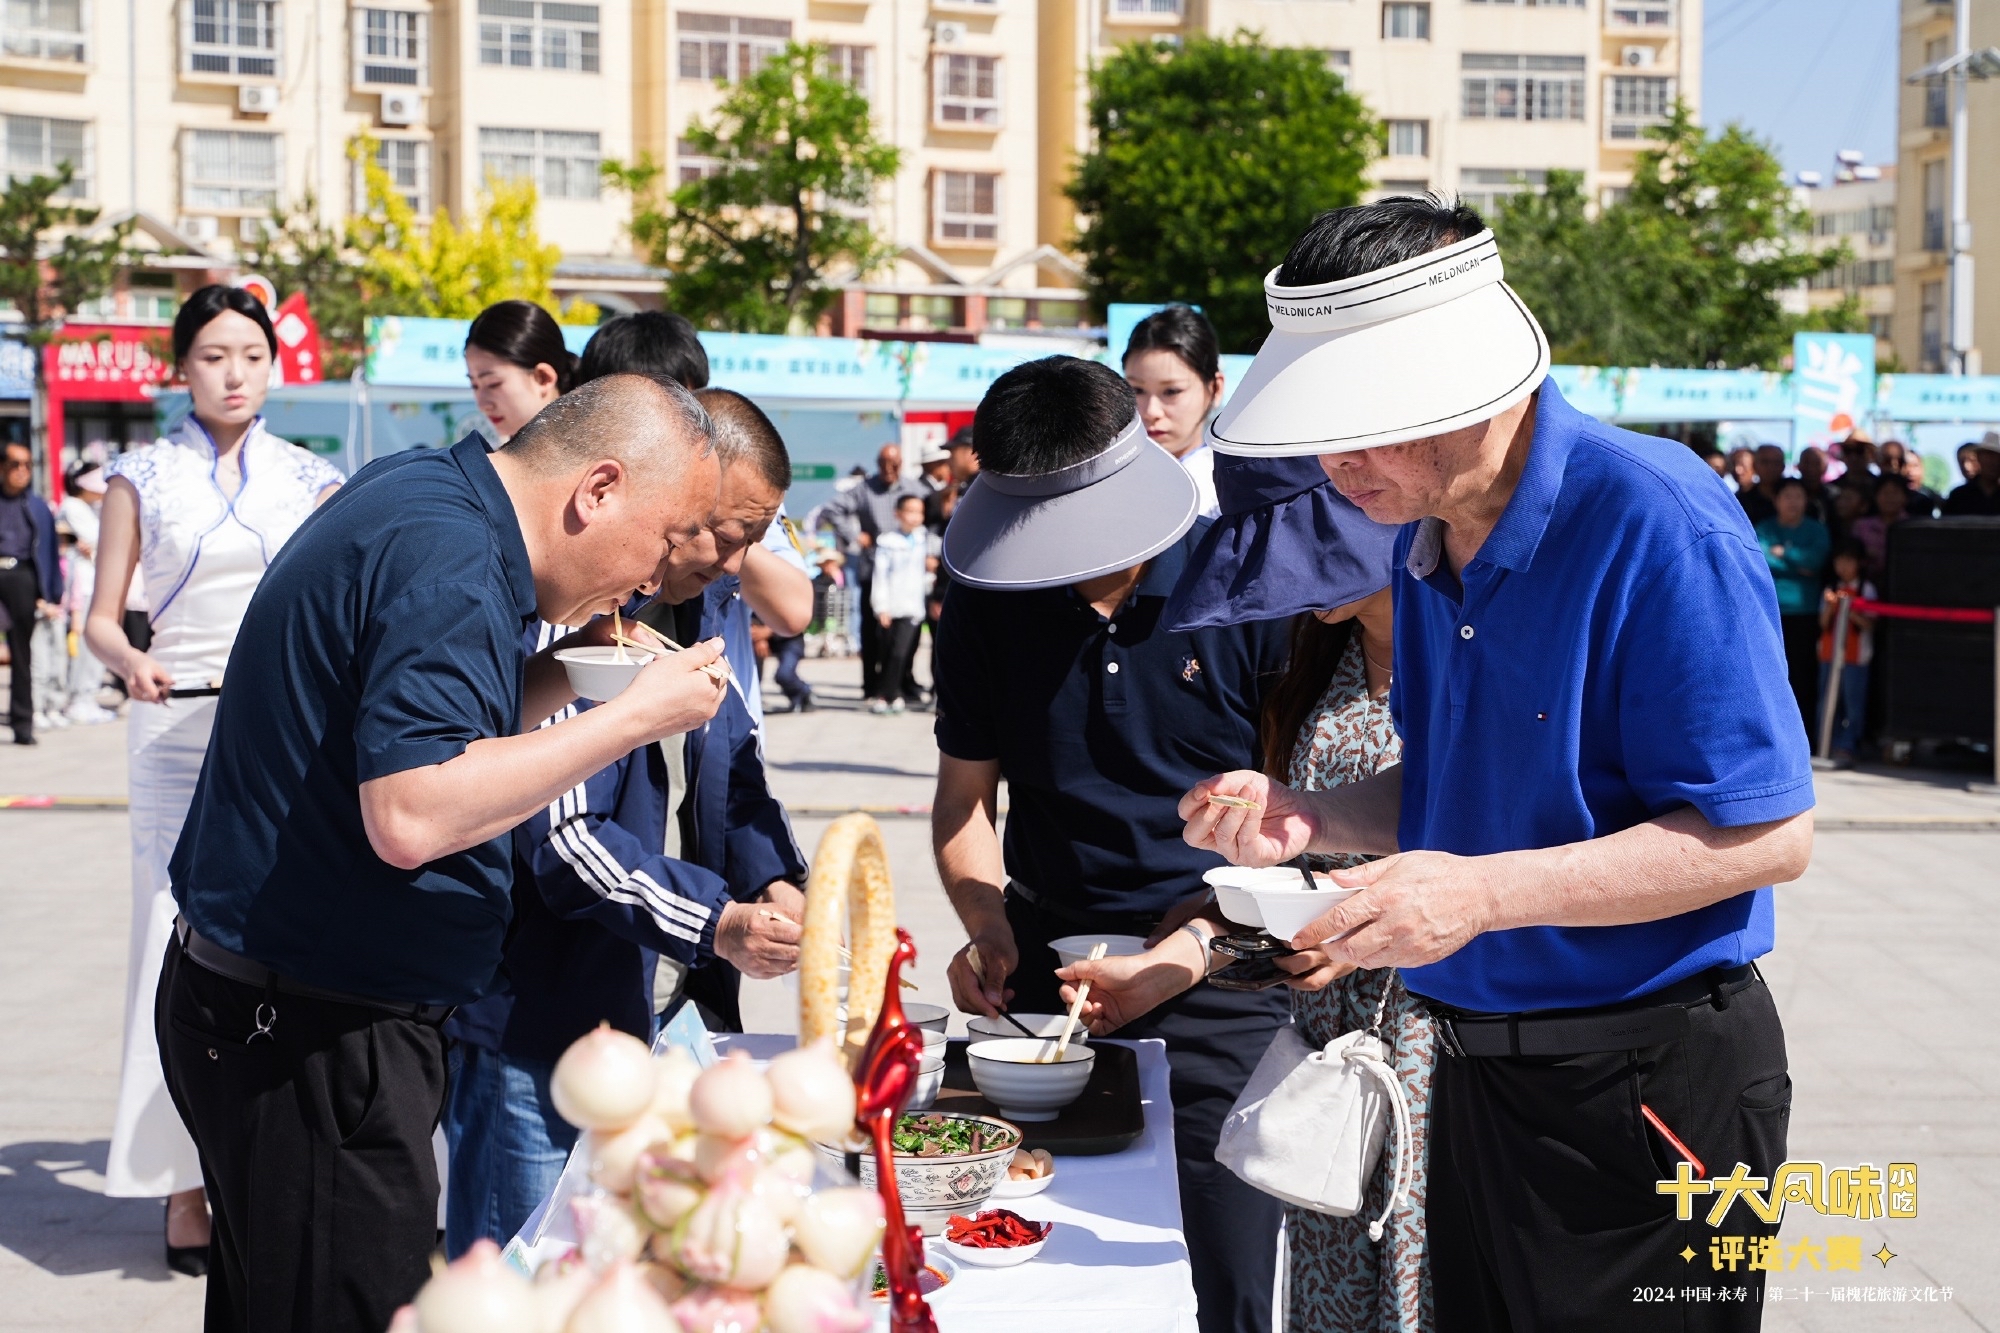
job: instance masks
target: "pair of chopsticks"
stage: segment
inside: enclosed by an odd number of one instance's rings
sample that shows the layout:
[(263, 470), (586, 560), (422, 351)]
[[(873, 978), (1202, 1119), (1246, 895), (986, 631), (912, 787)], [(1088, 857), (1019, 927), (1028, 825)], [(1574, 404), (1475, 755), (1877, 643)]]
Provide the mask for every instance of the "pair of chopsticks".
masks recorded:
[[(1036, 1063), (1048, 1063), (1059, 1062), (1064, 1055), (1079, 1019), (1080, 1013), (1089, 993), (1090, 984), (1087, 980), (1079, 986), (1060, 1037), (1053, 1050), (1038, 1057)], [(1107, 952), (1108, 942), (1100, 940), (1092, 948), (1088, 956), (1089, 961), (1100, 961)]]
[[(1042, 1040), (1004, 1008), (1000, 1007), (996, 1011), (1027, 1038)], [(977, 976), (983, 978), (983, 965), (976, 945), (969, 945), (967, 949), (967, 961)]]
[[(1208, 804), (1229, 809), (1258, 810), (1262, 808), (1261, 803), (1250, 799), (1211, 792), (1205, 798)], [(1302, 856), (1293, 863), (1303, 876), (1306, 888), (1316, 890), (1320, 887)]]

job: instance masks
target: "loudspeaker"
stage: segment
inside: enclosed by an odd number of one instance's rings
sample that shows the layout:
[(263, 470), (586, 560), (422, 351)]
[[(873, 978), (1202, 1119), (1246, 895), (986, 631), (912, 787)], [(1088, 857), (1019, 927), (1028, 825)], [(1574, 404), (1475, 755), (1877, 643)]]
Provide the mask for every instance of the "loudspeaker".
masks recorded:
[[(1995, 738), (1995, 628), (1991, 625), (1963, 625), (1884, 618), (1878, 621), (1875, 669), (1883, 675), (1884, 737), (1896, 739), (1955, 739), (1986, 743)], [(1990, 609), (2000, 605), (2000, 518), (1952, 518), (1909, 521), (1890, 529), (1882, 599), (1888, 602), (1930, 606)]]

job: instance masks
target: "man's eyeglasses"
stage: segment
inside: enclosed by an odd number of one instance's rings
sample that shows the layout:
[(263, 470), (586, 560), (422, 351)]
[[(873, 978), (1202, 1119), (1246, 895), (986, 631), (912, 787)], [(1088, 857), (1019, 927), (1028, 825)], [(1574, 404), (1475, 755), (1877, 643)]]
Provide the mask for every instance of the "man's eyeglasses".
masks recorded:
[(31, 466), (31, 460), (26, 458), (7, 458), (0, 465), (5, 471), (28, 470)]

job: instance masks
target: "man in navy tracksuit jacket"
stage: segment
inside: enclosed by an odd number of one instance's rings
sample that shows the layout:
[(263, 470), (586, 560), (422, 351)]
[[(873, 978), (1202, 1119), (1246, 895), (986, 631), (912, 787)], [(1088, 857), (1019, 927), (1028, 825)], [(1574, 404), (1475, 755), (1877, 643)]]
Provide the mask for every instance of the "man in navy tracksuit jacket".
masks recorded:
[[(457, 1040), (445, 1126), (453, 1148), (447, 1190), (447, 1251), (455, 1257), (482, 1235), (507, 1241), (554, 1186), (576, 1134), (549, 1105), (549, 1072), (566, 1046), (601, 1022), (650, 1040), (659, 998), (672, 1010), (693, 997), (724, 1027), (739, 1027), (736, 969), (715, 955), (715, 931), (724, 907), (803, 883), (807, 869), (782, 806), (768, 792), (758, 729), (733, 688), (712, 721), (684, 738), (685, 785), (672, 782), (671, 742), (637, 750), (570, 791), (515, 831), (514, 921), (502, 970), (491, 994), (459, 1010), (446, 1029)], [(718, 634), (738, 585), (726, 576), (678, 607), (654, 607), (645, 618), (681, 643), (694, 643)], [(541, 623), (527, 633), (524, 650), (534, 652), (563, 630)], [(685, 974), (685, 994), (656, 994), (656, 976)], [(663, 835), (671, 814), (678, 828), (677, 854), (669, 854)]]

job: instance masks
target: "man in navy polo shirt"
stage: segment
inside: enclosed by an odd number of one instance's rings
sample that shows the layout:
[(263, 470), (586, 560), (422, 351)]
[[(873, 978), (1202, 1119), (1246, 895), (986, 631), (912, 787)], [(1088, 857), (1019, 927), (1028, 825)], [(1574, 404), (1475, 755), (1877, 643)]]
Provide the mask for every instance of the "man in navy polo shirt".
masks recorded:
[[(509, 830), (633, 748), (704, 723), (718, 707), (723, 687), (699, 670), (720, 654), (714, 642), (657, 658), (615, 699), (554, 727), (523, 729), (575, 697), (551, 651), (523, 660), (521, 634), (533, 617), (577, 625), (657, 586), (670, 549), (695, 538), (718, 497), (707, 415), (679, 385), (615, 375), (558, 399), (491, 457), (477, 435), (445, 451), (414, 451), (371, 463), (313, 516), (273, 562), (250, 605), (224, 680), (215, 730), (170, 873), (183, 918), (162, 975), (157, 1022), (168, 1087), (198, 1146), (214, 1218), (206, 1325), (211, 1331), (282, 1329), (378, 1333), (428, 1276), (439, 1187), (430, 1143), (445, 1091), (445, 1015), (483, 992), (495, 974), (510, 916)], [(602, 642), (597, 626), (562, 642)]]
[[(1655, 1185), (1685, 1163), (1696, 1176), (1769, 1175), (1784, 1158), (1790, 1089), (1779, 1017), (1753, 962), (1773, 946), (1773, 884), (1797, 878), (1810, 858), (1813, 796), (1805, 739), (1787, 690), (1774, 593), (1744, 514), (1712, 472), (1682, 446), (1609, 428), (1573, 410), (1547, 378), (1548, 346), (1532, 316), (1503, 282), (1494, 238), (1469, 208), (1400, 198), (1320, 217), (1265, 284), (1275, 331), (1211, 433), (1224, 452), (1318, 455), (1337, 488), (1378, 521), (1399, 523), (1394, 709), (1405, 759), (1373, 780), (1310, 795), (1240, 772), (1197, 783), (1182, 804), (1189, 842), (1244, 864), (1271, 865), (1306, 850), (1399, 853), (1336, 877), (1363, 889), (1294, 938), (1356, 967), (1395, 966), (1442, 1019), (1427, 1210), (1439, 1329), (1755, 1328), (1762, 1272), (1710, 1273), (1708, 1238), (1772, 1233), (1741, 1205), (1712, 1229), (1704, 1205), (1685, 1223)], [(1635, 1286), (1757, 1288), (1750, 1301), (1634, 1303)], [(1211, 805), (1215, 792), (1257, 801), (1261, 811)]]
[[(1282, 668), (1289, 626), (1281, 621), (1173, 632), (1163, 618), (1165, 604), (1203, 531), (1195, 485), (1177, 461), (1147, 437), (1129, 384), (1106, 367), (1066, 356), (1020, 365), (995, 381), (978, 408), (973, 435), (981, 472), (957, 504), (943, 547), (953, 580), (941, 615), (935, 661), (940, 763), (932, 831), (941, 879), (971, 938), (947, 969), (955, 1002), (969, 1013), (1062, 1011), (1052, 940), (1079, 933), (1148, 936), (1221, 858), (1181, 842), (1177, 800), (1190, 783), (1215, 768), (1256, 765), (1262, 693)], [(1282, 992), (1233, 993), (1198, 984), (1117, 1033), (1167, 1042), (1182, 1214), (1204, 1333), (1255, 1333), (1270, 1327), (1280, 1202), (1239, 1181), (1213, 1159), (1222, 1120), (1289, 1010)], [(997, 792), (1004, 777), (1010, 800), (1004, 846), (996, 830)]]

